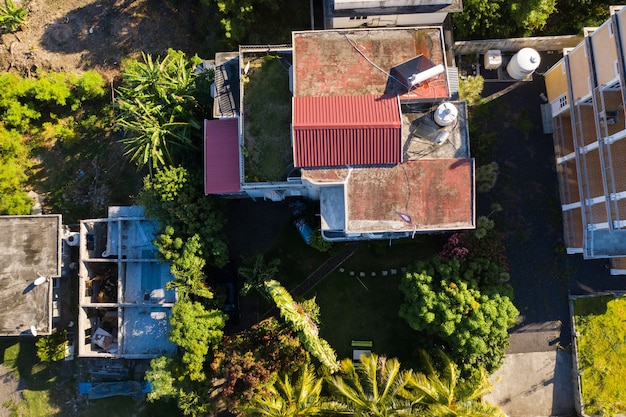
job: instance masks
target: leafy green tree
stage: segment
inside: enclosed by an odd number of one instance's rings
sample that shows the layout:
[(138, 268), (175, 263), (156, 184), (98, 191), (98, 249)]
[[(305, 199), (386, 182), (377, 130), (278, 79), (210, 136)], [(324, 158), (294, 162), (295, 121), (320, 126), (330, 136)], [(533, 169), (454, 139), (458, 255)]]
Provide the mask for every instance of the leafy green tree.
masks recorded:
[(37, 355), (40, 360), (44, 362), (54, 362), (63, 360), (66, 356), (66, 351), (68, 344), (66, 337), (66, 333), (65, 329), (60, 331), (55, 331), (50, 335), (39, 338), (36, 343), (37, 349)]
[(25, 183), (27, 179), (26, 170), (29, 166), (28, 159), (28, 153), (22, 137), (15, 129), (7, 130), (0, 121), (0, 214), (10, 214), (15, 215), (26, 214), (30, 214), (32, 201), (24, 191)]
[(317, 325), (306, 312), (299, 303), (295, 302), (289, 293), (278, 281), (272, 280), (265, 282), (266, 289), (280, 311), (281, 316), (295, 332), (297, 332), (301, 340), (308, 352), (314, 356), (333, 373), (339, 370), (339, 364), (334, 351), (325, 339), (319, 337), (319, 330)]
[(549, 17), (542, 33), (544, 35), (561, 35), (582, 34), (584, 27), (595, 27), (599, 26), (609, 18), (609, 6), (616, 4), (612, 1), (602, 0), (580, 0), (574, 1), (558, 0), (556, 6), (556, 11)]
[(4, 0), (4, 7), (0, 7), (0, 30), (7, 32), (14, 32), (21, 28), (21, 27), (25, 22), (28, 14), (28, 10), (25, 5), (18, 8), (12, 0)]
[(204, 369), (205, 359), (208, 352), (216, 348), (223, 335), (223, 329), (227, 318), (220, 310), (207, 310), (201, 303), (184, 300), (179, 300), (174, 304), (170, 321), (171, 328), (169, 338), (183, 350), (182, 362), (186, 368), (186, 373), (192, 381), (203, 381), (207, 378)]
[(202, 189), (202, 179), (200, 175), (191, 172), (186, 168), (168, 166), (160, 170), (152, 177), (147, 176), (144, 180), (144, 186), (136, 200), (137, 204), (144, 206), (148, 215), (158, 220), (164, 225), (172, 226), (177, 236), (184, 240), (188, 239), (197, 234), (199, 238), (201, 253), (209, 263), (221, 267), (228, 262), (228, 249), (222, 230), (225, 223), (224, 211), (225, 207), (223, 201), (212, 196), (205, 196)]
[(469, 273), (464, 275), (460, 261), (454, 258), (443, 260), (435, 257), (427, 261), (420, 261), (415, 264), (400, 283), (400, 288), (406, 298), (400, 307), (400, 317), (404, 318), (413, 329), (436, 338), (446, 344), (452, 357), (457, 364), (463, 364), (463, 371), (469, 374), (479, 365), (490, 372), (500, 367), (508, 342), (507, 328), (513, 323), (519, 313), (508, 296), (509, 290), (504, 290), (502, 286), (484, 286), (480, 291), (478, 285), (480, 278), (476, 276), (481, 270), (469, 269)]
[(239, 333), (225, 336), (215, 353), (211, 368), (213, 372), (213, 377), (221, 382), (215, 391), (216, 400), (222, 401), (232, 408), (244, 404), (253, 398), (269, 394), (269, 386), (276, 374), (291, 374), (309, 361), (309, 357), (298, 338), (291, 329), (280, 323), (275, 318), (269, 318), (250, 328)]
[(357, 368), (350, 358), (341, 361), (340, 372), (327, 378), (334, 395), (335, 401), (343, 406), (355, 416), (367, 416), (386, 417), (402, 415), (410, 415), (414, 403), (420, 399), (407, 389), (412, 374), (411, 370), (401, 370), (399, 361), (394, 358), (390, 359), (379, 357), (375, 354), (361, 355), (361, 362)]
[(250, 290), (257, 290), (262, 296), (268, 296), (265, 291), (264, 282), (277, 278), (280, 268), (280, 259), (274, 258), (266, 262), (263, 254), (258, 254), (256, 255), (243, 258), (243, 263), (238, 269), (238, 273), (246, 280), (241, 290), (241, 294), (245, 295), (249, 293)]
[(269, 388), (269, 394), (256, 396), (243, 406), (244, 414), (248, 416), (289, 417), (306, 417), (319, 415), (325, 402), (321, 395), (322, 391), (323, 379), (318, 377), (311, 363), (305, 363), (294, 375), (282, 374)]
[(200, 60), (196, 57), (189, 59), (183, 52), (170, 49), (164, 58), (154, 58), (148, 54), (142, 54), (143, 61), (125, 61), (122, 71), (122, 85), (117, 91), (117, 104), (119, 109), (118, 126), (125, 131), (126, 136), (122, 141), (131, 160), (137, 163), (139, 168), (146, 166), (151, 170), (180, 161), (185, 152), (199, 146), (201, 123), (205, 103), (200, 103), (196, 98), (196, 78), (200, 77), (213, 76), (209, 73), (197, 76), (192, 69)]
[(556, 10), (556, 0), (464, 0), (463, 5), (463, 12), (454, 14), (453, 19), (455, 35), (457, 39), (479, 39), (502, 38), (521, 36), (529, 36), (541, 30), (545, 25), (548, 18)]
[(225, 32), (225, 36), (235, 41), (242, 40), (247, 36), (251, 26), (253, 25), (258, 14), (259, 9), (269, 9), (275, 11), (279, 10), (280, 4), (269, 0), (214, 0), (221, 17), (221, 22)]
[(178, 393), (177, 380), (174, 374), (174, 359), (166, 356), (161, 356), (150, 360), (150, 367), (145, 375), (145, 380), (151, 384), (151, 390), (147, 395), (147, 399), (152, 402), (164, 398), (176, 398)]
[(198, 234), (184, 241), (179, 237), (175, 237), (173, 227), (167, 226), (165, 232), (158, 237), (155, 243), (164, 259), (172, 263), (170, 270), (174, 278), (174, 280), (167, 283), (166, 287), (169, 289), (177, 289), (180, 297), (187, 299), (190, 295), (212, 299), (214, 295), (210, 288), (205, 284), (205, 276), (203, 270), (206, 263), (201, 256), (201, 247)]
[(420, 398), (414, 405), (414, 415), (420, 415), (448, 417), (464, 416), (485, 417), (503, 417), (502, 412), (495, 406), (487, 402), (482, 401), (482, 397), (491, 391), (491, 385), (483, 368), (479, 368), (473, 377), (464, 380), (460, 378), (460, 374), (456, 365), (442, 352), (438, 352), (442, 371), (438, 371), (431, 357), (423, 351), (424, 362), (426, 369), (426, 373), (412, 373), (408, 385), (415, 398)]

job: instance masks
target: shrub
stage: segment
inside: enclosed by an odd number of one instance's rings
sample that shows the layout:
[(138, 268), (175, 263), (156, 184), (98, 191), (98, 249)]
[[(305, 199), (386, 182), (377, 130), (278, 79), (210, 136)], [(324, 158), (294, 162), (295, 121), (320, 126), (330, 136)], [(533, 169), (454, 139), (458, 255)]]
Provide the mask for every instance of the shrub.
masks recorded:
[(51, 335), (40, 338), (36, 343), (37, 349), (37, 355), (42, 362), (56, 362), (64, 359), (66, 355), (66, 351), (68, 344), (66, 337), (66, 330), (54, 331)]
[(327, 241), (323, 239), (322, 235), (320, 230), (315, 230), (312, 234), (310, 238), (310, 246), (315, 249), (319, 251), (324, 253), (330, 251), (333, 246), (332, 242)]

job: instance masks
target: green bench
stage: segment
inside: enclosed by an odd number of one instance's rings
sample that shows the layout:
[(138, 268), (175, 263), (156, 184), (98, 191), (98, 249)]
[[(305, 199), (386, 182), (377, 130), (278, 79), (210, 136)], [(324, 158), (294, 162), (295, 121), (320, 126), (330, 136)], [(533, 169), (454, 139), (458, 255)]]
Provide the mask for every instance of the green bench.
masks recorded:
[(373, 345), (373, 341), (351, 340), (351, 345), (352, 347), (367, 348), (372, 348)]

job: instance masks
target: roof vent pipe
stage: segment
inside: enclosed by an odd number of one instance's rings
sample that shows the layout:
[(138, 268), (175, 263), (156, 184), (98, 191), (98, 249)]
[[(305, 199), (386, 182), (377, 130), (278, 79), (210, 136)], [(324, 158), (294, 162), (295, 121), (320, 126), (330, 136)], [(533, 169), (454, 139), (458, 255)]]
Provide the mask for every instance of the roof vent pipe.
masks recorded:
[(441, 63), (424, 71), (411, 75), (408, 79), (412, 87), (413, 87), (431, 78), (433, 78), (444, 72), (444, 67)]

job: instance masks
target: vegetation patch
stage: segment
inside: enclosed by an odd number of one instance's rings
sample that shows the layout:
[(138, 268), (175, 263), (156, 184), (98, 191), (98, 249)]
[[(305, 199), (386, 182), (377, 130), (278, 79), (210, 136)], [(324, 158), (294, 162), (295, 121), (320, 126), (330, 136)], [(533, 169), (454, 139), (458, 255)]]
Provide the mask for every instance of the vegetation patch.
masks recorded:
[(626, 355), (626, 328), (623, 321), (626, 316), (626, 298), (622, 297), (617, 298), (608, 296), (606, 297), (580, 298), (574, 301), (574, 317), (576, 329), (579, 334), (577, 339), (582, 388), (582, 396), (585, 414), (610, 416), (626, 413), (626, 405), (623, 400), (626, 396), (626, 387), (623, 382), (626, 378), (626, 366), (623, 359)]
[(291, 119), (291, 94), (289, 90), (289, 77), (287, 68), (281, 61), (281, 57), (274, 55), (264, 55), (245, 62), (250, 64), (244, 97), (245, 131), (245, 147), (244, 151), (245, 159), (246, 181), (250, 182), (283, 180), (287, 168), (292, 162), (290, 127)]

